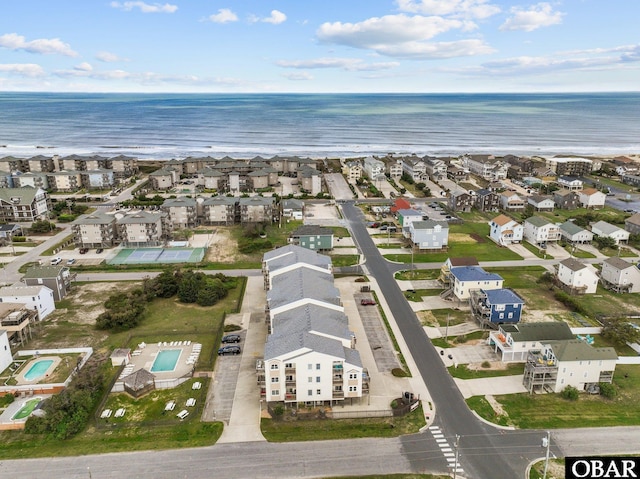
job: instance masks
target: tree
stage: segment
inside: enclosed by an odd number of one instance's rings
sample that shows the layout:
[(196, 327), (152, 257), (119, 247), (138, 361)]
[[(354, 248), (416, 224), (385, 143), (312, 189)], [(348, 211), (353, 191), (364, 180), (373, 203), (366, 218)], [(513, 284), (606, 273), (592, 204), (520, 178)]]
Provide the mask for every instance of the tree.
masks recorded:
[(47, 233), (55, 229), (55, 224), (51, 222), (44, 220), (37, 220), (32, 223), (30, 230), (31, 234), (43, 233)]
[(640, 341), (640, 329), (631, 323), (623, 319), (614, 319), (605, 323), (602, 329), (602, 336), (616, 345), (621, 346), (630, 343), (635, 343)]
[(617, 249), (618, 247), (614, 238), (601, 236), (595, 236), (593, 240), (597, 247), (597, 248), (601, 250), (606, 248)]
[(572, 401), (574, 401), (578, 400), (579, 396), (579, 391), (574, 387), (569, 385), (564, 388), (560, 393), (562, 398)]
[(203, 275), (202, 273), (195, 273), (190, 270), (185, 272), (179, 283), (177, 295), (180, 301), (184, 303), (196, 303), (198, 298), (198, 292)]

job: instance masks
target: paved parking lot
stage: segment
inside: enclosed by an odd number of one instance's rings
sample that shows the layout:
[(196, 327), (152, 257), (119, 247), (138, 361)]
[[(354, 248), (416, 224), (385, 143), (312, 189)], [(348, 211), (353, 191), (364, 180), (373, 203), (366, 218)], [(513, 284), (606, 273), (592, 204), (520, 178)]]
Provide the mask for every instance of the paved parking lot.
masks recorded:
[[(230, 420), (239, 373), (242, 355), (231, 355), (219, 356), (216, 361), (214, 378), (212, 387), (214, 394), (207, 398), (206, 417), (202, 420), (220, 421), (224, 421), (227, 425)], [(240, 331), (241, 341), (238, 345), (244, 350), (246, 335), (246, 331)]]

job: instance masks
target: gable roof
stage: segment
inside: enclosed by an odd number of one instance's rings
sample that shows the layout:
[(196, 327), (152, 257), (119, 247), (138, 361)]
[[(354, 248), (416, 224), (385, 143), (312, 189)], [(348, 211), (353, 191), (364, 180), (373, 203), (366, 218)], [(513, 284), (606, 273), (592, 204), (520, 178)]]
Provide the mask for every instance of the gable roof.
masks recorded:
[(595, 228), (599, 230), (603, 233), (608, 235), (619, 231), (621, 230), (625, 231), (621, 228), (612, 224), (608, 223), (604, 221), (597, 221), (591, 225), (592, 227), (592, 232), (594, 227)]
[(512, 222), (515, 222), (515, 220), (503, 214), (501, 214), (496, 217), (492, 219), (492, 222), (500, 226), (504, 226)]
[(610, 257), (603, 261), (603, 264), (606, 263), (619, 270), (623, 270), (629, 268), (634, 267), (634, 265), (619, 257)]
[(441, 226), (442, 230), (449, 230), (449, 225), (446, 221), (426, 220), (422, 220), (420, 221), (413, 221), (411, 227), (415, 230), (427, 230), (435, 228), (437, 226)]
[(567, 323), (560, 321), (554, 322), (544, 322), (522, 323), (501, 325), (500, 327), (505, 333), (509, 333), (512, 337), (514, 341), (537, 341), (568, 340), (576, 338)]
[(574, 258), (570, 257), (565, 259), (561, 261), (560, 262), (559, 264), (575, 272), (575, 271), (579, 271), (583, 269), (588, 269), (587, 265), (581, 262)]
[(291, 237), (296, 238), (302, 236), (317, 236), (315, 235), (324, 236), (333, 236), (334, 233), (332, 229), (327, 227), (323, 227), (318, 225), (309, 225), (303, 225), (301, 226), (291, 233)]
[(490, 304), (524, 304), (524, 300), (519, 296), (511, 289), (499, 289), (495, 290), (490, 290), (484, 291)]
[(533, 216), (526, 219), (524, 223), (529, 223), (533, 225), (533, 226), (540, 227), (548, 225), (553, 225), (553, 223), (545, 218), (538, 216)]
[(493, 273), (486, 272), (485, 270), (478, 266), (460, 266), (460, 267), (451, 267), (451, 273), (458, 281), (502, 281), (503, 279), (500, 275)]
[(560, 230), (572, 236), (579, 233), (583, 232), (587, 232), (589, 231), (577, 225), (572, 221), (567, 220), (559, 226)]
[(329, 268), (332, 263), (331, 258), (327, 256), (297, 245), (291, 244), (264, 253), (263, 261), (268, 264), (268, 269), (271, 271), (293, 264), (300, 262)]
[(628, 223), (634, 225), (640, 226), (640, 213), (636, 213), (634, 214), (625, 220), (625, 223)]
[(23, 277), (28, 279), (35, 278), (57, 278), (61, 273), (63, 269), (67, 269), (63, 265), (59, 265), (55, 266), (48, 265), (36, 266), (38, 265), (28, 268)]
[(475, 266), (479, 265), (478, 260), (474, 257), (452, 257), (447, 260), (451, 265), (451, 267), (468, 266)]
[(598, 360), (605, 360), (609, 359), (618, 360), (618, 355), (613, 347), (594, 348), (582, 340), (573, 339), (562, 341), (550, 341), (549, 343), (556, 357), (560, 361)]

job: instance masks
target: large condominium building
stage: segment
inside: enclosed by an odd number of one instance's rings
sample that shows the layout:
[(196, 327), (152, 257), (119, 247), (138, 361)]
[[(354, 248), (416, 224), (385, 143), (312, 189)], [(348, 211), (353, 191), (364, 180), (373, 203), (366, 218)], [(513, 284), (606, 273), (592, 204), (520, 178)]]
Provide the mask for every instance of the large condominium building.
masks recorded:
[(35, 220), (46, 218), (49, 210), (49, 199), (47, 194), (42, 188), (35, 188), (26, 187), (22, 188), (0, 188), (0, 221), (7, 222), (31, 222)]

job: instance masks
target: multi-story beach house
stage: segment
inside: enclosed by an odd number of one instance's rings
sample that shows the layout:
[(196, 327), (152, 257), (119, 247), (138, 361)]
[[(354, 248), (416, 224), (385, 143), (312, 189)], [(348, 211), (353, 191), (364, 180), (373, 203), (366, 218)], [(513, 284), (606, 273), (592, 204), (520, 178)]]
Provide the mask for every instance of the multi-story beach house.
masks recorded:
[(354, 183), (363, 176), (363, 169), (361, 161), (357, 160), (345, 161), (342, 167), (342, 173), (346, 179), (350, 183)]
[(169, 221), (168, 214), (164, 212), (157, 212), (137, 211), (117, 219), (116, 223), (117, 233), (122, 245), (129, 247), (159, 246), (164, 244), (171, 236), (171, 222)]
[(55, 304), (53, 291), (44, 284), (36, 285), (25, 285), (24, 283), (18, 282), (18, 283), (0, 288), (0, 303), (20, 304), (31, 310), (35, 310), (37, 313), (36, 320), (41, 321), (56, 309)]
[(492, 190), (482, 188), (476, 191), (475, 194), (475, 200), (474, 207), (480, 211), (486, 211), (484, 212), (494, 211), (498, 211), (500, 207), (500, 195)]
[(617, 293), (636, 293), (640, 292), (640, 269), (635, 265), (619, 257), (612, 257), (603, 261), (600, 276), (601, 283), (606, 289), (614, 291)]
[(492, 155), (465, 155), (461, 158), (463, 167), (472, 173), (484, 179), (492, 181), (499, 181), (507, 177), (508, 166), (503, 162), (497, 159)]
[(580, 205), (579, 196), (577, 192), (572, 190), (564, 189), (553, 192), (553, 198), (554, 202), (559, 209), (572, 210), (577, 209)]
[(424, 161), (420, 158), (416, 157), (406, 157), (402, 159), (403, 165), (403, 174), (407, 174), (416, 183), (425, 181), (428, 177), (426, 170), (426, 165)]
[(521, 319), (524, 304), (524, 300), (511, 289), (496, 289), (488, 290), (481, 289), (470, 291), (470, 303), (471, 311), (476, 320), (483, 326), (487, 326), (495, 328), (499, 325), (507, 323), (518, 323)]
[(149, 174), (149, 179), (150, 187), (154, 190), (166, 191), (174, 187), (178, 182), (180, 178), (180, 174), (178, 170), (177, 170), (172, 167), (165, 167)]
[(571, 257), (563, 260), (557, 265), (557, 280), (560, 287), (571, 294), (593, 294), (597, 291), (598, 279), (597, 271), (592, 265), (578, 261), (577, 259)]
[(13, 187), (20, 188), (27, 187), (36, 188), (40, 188), (44, 190), (49, 190), (49, 184), (47, 176), (47, 173), (37, 173), (27, 172), (12, 177)]
[(43, 219), (47, 218), (50, 207), (48, 194), (42, 188), (35, 188), (25, 187), (23, 188), (4, 188), (0, 189), (0, 220), (4, 222), (32, 222), (39, 219)]
[(563, 239), (569, 243), (574, 244), (590, 244), (593, 239), (593, 233), (577, 225), (572, 221), (569, 220), (559, 225), (560, 234)]
[(34, 265), (27, 269), (21, 281), (28, 286), (45, 286), (51, 290), (55, 301), (59, 301), (63, 299), (71, 289), (72, 282), (75, 277), (68, 268), (62, 265), (52, 266), (54, 265)]
[(46, 174), (49, 187), (50, 190), (57, 192), (73, 192), (82, 188), (83, 184), (81, 171), (77, 170), (64, 170), (66, 171), (51, 172)]
[(292, 244), (298, 245), (304, 248), (317, 251), (329, 251), (333, 249), (334, 241), (334, 233), (331, 228), (308, 224), (301, 226), (291, 233), (289, 240)]
[(640, 213), (634, 213), (633, 215), (625, 219), (625, 229), (631, 234), (640, 234)]
[(580, 203), (583, 208), (592, 209), (600, 209), (604, 207), (606, 199), (606, 194), (594, 188), (586, 188), (578, 192), (579, 198)]
[(504, 362), (522, 362), (526, 361), (530, 351), (541, 350), (543, 347), (543, 343), (550, 341), (573, 340), (575, 336), (571, 331), (567, 323), (562, 321), (554, 321), (552, 322), (538, 322), (511, 324), (503, 324), (499, 325), (498, 330), (489, 332), (488, 343), (500, 357), (500, 360)]
[(507, 246), (513, 244), (519, 243), (522, 241), (524, 232), (524, 227), (513, 219), (505, 215), (502, 214), (492, 219), (489, 223), (490, 229), (490, 238), (500, 246)]
[(593, 161), (589, 159), (573, 157), (572, 158), (558, 157), (553, 157), (551, 158), (545, 158), (545, 166), (551, 169), (559, 176), (565, 175), (579, 177), (587, 175), (592, 171), (593, 165)]
[(26, 165), (29, 172), (36, 173), (42, 173), (51, 172), (55, 171), (55, 162), (52, 157), (48, 157), (41, 155), (36, 156), (32, 157), (25, 160)]
[(447, 170), (448, 166), (446, 162), (440, 159), (433, 157), (425, 157), (424, 160), (426, 172), (432, 181), (437, 182), (447, 178)]
[(231, 225), (239, 221), (239, 218), (236, 219), (236, 212), (238, 199), (233, 197), (221, 196), (216, 196), (205, 199), (202, 203), (202, 215), (201, 219), (202, 223), (209, 225)]
[(320, 171), (310, 166), (306, 166), (298, 169), (297, 173), (297, 177), (301, 191), (307, 192), (309, 195), (315, 196), (322, 192), (322, 175)]
[(524, 211), (526, 204), (526, 202), (524, 198), (514, 191), (508, 191), (501, 192), (500, 197), (500, 202), (501, 206), (504, 211), (508, 211), (515, 212)]
[(110, 159), (111, 167), (114, 172), (114, 177), (117, 179), (121, 179), (128, 178), (137, 174), (139, 170), (137, 158), (123, 155), (119, 155)]
[(401, 178), (403, 170), (403, 163), (401, 159), (393, 159), (387, 163), (387, 170), (389, 177), (395, 181), (397, 181)]
[(367, 156), (363, 161), (363, 165), (364, 175), (372, 181), (385, 180), (385, 163), (378, 159), (372, 156)]
[(551, 197), (537, 194), (534, 194), (527, 197), (527, 203), (533, 207), (534, 211), (553, 211), (555, 207), (554, 201)]
[(470, 212), (475, 204), (475, 196), (465, 190), (460, 188), (450, 192), (448, 200), (447, 199), (448, 208), (453, 211), (460, 212)]
[(535, 246), (546, 248), (546, 244), (552, 242), (556, 242), (561, 238), (559, 226), (544, 218), (539, 216), (533, 216), (526, 219), (524, 223), (524, 239)]
[(562, 175), (557, 178), (556, 183), (563, 189), (573, 191), (580, 191), (583, 187), (583, 181), (576, 177), (572, 176)]
[(74, 234), (74, 243), (79, 248), (99, 248), (112, 247), (116, 241), (116, 219), (115, 215), (97, 211), (92, 213), (79, 216), (72, 224), (72, 230)]
[(267, 252), (263, 255), (262, 268), (264, 279), (265, 290), (271, 289), (271, 281), (273, 277), (292, 271), (299, 268), (305, 268), (332, 274), (332, 262), (330, 256), (324, 255), (297, 245), (291, 244)]
[(420, 250), (442, 250), (448, 247), (449, 226), (446, 221), (422, 220), (412, 221), (409, 225), (409, 237), (413, 245)]
[(616, 245), (625, 244), (629, 241), (629, 232), (619, 227), (604, 221), (597, 221), (591, 225), (591, 230), (593, 234), (602, 237), (608, 237), (613, 239)]
[(478, 266), (461, 266), (450, 268), (451, 286), (451, 290), (458, 300), (465, 300), (470, 299), (471, 291), (481, 289), (485, 291), (497, 289), (502, 289), (504, 280), (500, 275), (487, 272), (482, 268)]

